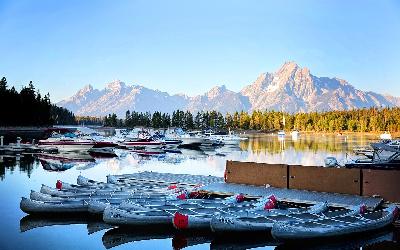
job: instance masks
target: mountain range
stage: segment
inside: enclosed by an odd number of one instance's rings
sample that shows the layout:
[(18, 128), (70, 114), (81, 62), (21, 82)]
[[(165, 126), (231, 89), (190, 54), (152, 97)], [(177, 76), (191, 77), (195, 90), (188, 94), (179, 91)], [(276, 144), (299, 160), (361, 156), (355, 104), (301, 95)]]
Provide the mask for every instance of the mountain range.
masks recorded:
[(128, 85), (118, 80), (108, 83), (103, 90), (94, 89), (91, 85), (87, 85), (71, 97), (56, 104), (68, 109), (77, 115), (104, 116), (110, 113), (114, 113), (123, 118), (127, 110), (143, 112), (148, 111), (152, 112), (157, 111), (172, 113), (175, 109), (188, 110), (194, 112), (198, 111), (217, 110), (223, 113), (238, 111), (269, 110), (283, 110), (287, 112), (302, 112), (344, 110), (367, 107), (391, 107), (400, 105), (400, 98), (357, 89), (346, 81), (338, 78), (318, 77), (311, 74), (309, 69), (305, 67), (301, 68), (296, 62), (285, 62), (276, 73), (263, 73), (252, 83), (245, 87), (239, 92), (228, 90), (225, 85), (215, 87), (203, 94), (191, 97), (183, 94), (173, 95), (157, 90), (150, 89), (140, 85)]

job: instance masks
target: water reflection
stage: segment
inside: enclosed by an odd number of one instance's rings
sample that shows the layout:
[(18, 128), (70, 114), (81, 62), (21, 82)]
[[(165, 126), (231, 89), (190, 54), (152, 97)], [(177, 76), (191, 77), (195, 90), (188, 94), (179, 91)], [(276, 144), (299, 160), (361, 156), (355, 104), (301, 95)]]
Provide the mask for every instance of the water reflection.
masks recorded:
[[(310, 241), (302, 242), (301, 245), (293, 243), (291, 244), (283, 244), (276, 247), (275, 249), (283, 250), (290, 249), (300, 249), (315, 250), (319, 249), (323, 250), (346, 249), (346, 250), (365, 249), (399, 249), (398, 238), (396, 238), (397, 230), (391, 230), (387, 229), (383, 231), (369, 233), (366, 235), (354, 235), (350, 237), (337, 238), (328, 240)], [(390, 246), (389, 248), (384, 248), (385, 245)]]
[[(276, 136), (256, 135), (236, 147), (228, 146), (220, 148), (213, 152), (190, 150), (183, 150), (182, 154), (167, 153), (164, 157), (142, 157), (132, 154), (122, 154), (120, 158), (98, 159), (93, 163), (76, 166), (63, 172), (46, 171), (36, 158), (25, 154), (20, 157), (0, 157), (0, 194), (4, 200), (0, 204), (0, 212), (5, 215), (0, 226), (4, 235), (0, 238), (0, 246), (6, 245), (10, 248), (30, 248), (33, 244), (38, 248), (43, 249), (59, 247), (64, 248), (123, 248), (152, 249), (169, 248), (180, 249), (184, 248), (213, 249), (245, 249), (259, 247), (274, 249), (278, 245), (277, 249), (292, 249), (292, 245), (279, 245), (270, 238), (264, 235), (260, 237), (252, 235), (248, 236), (243, 235), (224, 237), (216, 236), (206, 232), (191, 234), (181, 234), (170, 228), (113, 228), (102, 222), (101, 218), (87, 218), (87, 216), (64, 216), (60, 217), (34, 216), (23, 214), (19, 208), (20, 197), (28, 195), (31, 189), (39, 190), (42, 183), (53, 186), (57, 179), (72, 183), (76, 183), (76, 177), (81, 174), (89, 178), (101, 181), (106, 181), (106, 174), (122, 174), (148, 171), (223, 176), (226, 160), (231, 160), (310, 165), (322, 165), (325, 157), (334, 155), (340, 162), (355, 156), (352, 153), (353, 147), (367, 145), (376, 138), (369, 136), (356, 136), (340, 137), (332, 135), (302, 135), (293, 139), (290, 135), (281, 140)], [(398, 231), (390, 231), (355, 238), (313, 243), (306, 247), (312, 249), (358, 249), (363, 246), (366, 250), (371, 244), (375, 245), (383, 241), (391, 242), (398, 241)]]
[(87, 226), (88, 235), (95, 233), (99, 231), (111, 228), (113, 227), (103, 222), (100, 218), (88, 217), (87, 214), (67, 214), (62, 216), (50, 215), (28, 215), (24, 217), (20, 220), (20, 229), (21, 233), (26, 232), (30, 230), (37, 229), (43, 227), (47, 227), (63, 225), (86, 224)]
[(272, 153), (272, 154), (284, 152), (285, 150), (292, 149), (299, 152), (309, 151), (316, 152), (322, 151), (335, 153), (336, 152), (352, 152), (354, 146), (361, 145), (367, 145), (372, 141), (376, 140), (376, 136), (362, 136), (354, 135), (348, 136), (326, 135), (319, 135), (305, 134), (294, 138), (289, 136), (283, 137), (279, 137), (272, 135), (255, 135), (250, 140), (244, 141), (239, 145), (243, 150), (247, 150), (256, 153)]
[[(280, 137), (269, 135), (258, 135), (252, 136), (248, 141), (243, 141), (237, 146), (226, 146), (212, 150), (207, 151), (203, 150), (182, 149), (180, 154), (172, 153), (168, 153), (164, 155), (149, 157), (133, 155), (126, 152), (119, 152), (120, 158), (97, 159), (93, 162), (75, 164), (73, 168), (66, 171), (75, 172), (90, 171), (94, 169), (102, 169), (109, 173), (124, 173), (128, 167), (132, 170), (143, 170), (156, 171), (178, 173), (201, 174), (222, 176), (226, 160), (251, 161), (257, 162), (311, 165), (322, 165), (324, 159), (328, 156), (333, 156), (342, 162), (346, 161), (355, 156), (351, 153), (355, 146), (365, 146), (376, 139), (372, 136), (306, 135), (295, 138), (290, 136)], [(34, 157), (27, 155), (21, 156), (0, 156), (0, 179), (4, 180), (7, 171), (13, 172), (17, 169), (25, 173), (30, 177), (32, 173), (40, 164), (36, 162)], [(55, 155), (58, 157), (86, 159), (90, 161), (94, 159), (87, 153), (78, 153), (61, 154)], [(196, 166), (197, 172), (190, 166)]]
[(23, 173), (26, 173), (28, 177), (30, 177), (35, 168), (39, 168), (38, 164), (35, 164), (35, 158), (30, 155), (23, 155), (21, 156), (0, 156), (0, 180), (3, 181), (5, 177), (7, 171), (11, 173), (13, 173), (17, 170)]
[(129, 247), (140, 241), (146, 241), (160, 239), (170, 239), (172, 248), (179, 249), (205, 244), (211, 249), (246, 249), (264, 247), (268, 247), (272, 249), (326, 249), (378, 249), (383, 246), (389, 246), (388, 250), (400, 247), (399, 242), (399, 229), (387, 229), (383, 231), (375, 232), (364, 235), (360, 235), (331, 239), (327, 239), (315, 241), (298, 242), (289, 244), (281, 244), (273, 239), (268, 233), (246, 233), (225, 235), (216, 235), (208, 231), (177, 231), (171, 226), (164, 225), (160, 226), (136, 227), (114, 227), (103, 222), (98, 218), (87, 217), (80, 215), (56, 216), (36, 216), (28, 215), (20, 220), (20, 231), (24, 233), (30, 230), (39, 230), (44, 227), (61, 226), (65, 226), (77, 224), (86, 224), (87, 232), (88, 235), (100, 232), (102, 235), (101, 240), (103, 245), (106, 249), (115, 248), (123, 246)]

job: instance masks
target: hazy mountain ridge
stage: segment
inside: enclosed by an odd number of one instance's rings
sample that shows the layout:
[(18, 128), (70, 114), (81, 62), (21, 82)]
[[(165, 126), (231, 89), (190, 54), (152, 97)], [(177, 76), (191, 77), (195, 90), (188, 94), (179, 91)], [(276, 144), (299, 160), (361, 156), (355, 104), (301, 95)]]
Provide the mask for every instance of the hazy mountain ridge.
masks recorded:
[(128, 85), (118, 80), (108, 83), (103, 90), (94, 89), (91, 85), (87, 85), (71, 97), (58, 103), (58, 105), (69, 109), (77, 115), (103, 116), (114, 112), (122, 118), (127, 110), (134, 110), (142, 112), (148, 111), (152, 112), (157, 111), (172, 113), (175, 109), (188, 110), (195, 112), (202, 110), (217, 110), (224, 113), (238, 111), (267, 110), (283, 110), (289, 112), (300, 112), (342, 110), (375, 106), (382, 107), (400, 106), (400, 98), (356, 89), (346, 81), (338, 78), (318, 77), (311, 74), (308, 68), (301, 68), (294, 62), (286, 62), (276, 73), (263, 73), (251, 84), (245, 87), (238, 93), (227, 89), (224, 85), (215, 87), (204, 94), (191, 97), (184, 95), (171, 95), (166, 92), (151, 89), (138, 85)]

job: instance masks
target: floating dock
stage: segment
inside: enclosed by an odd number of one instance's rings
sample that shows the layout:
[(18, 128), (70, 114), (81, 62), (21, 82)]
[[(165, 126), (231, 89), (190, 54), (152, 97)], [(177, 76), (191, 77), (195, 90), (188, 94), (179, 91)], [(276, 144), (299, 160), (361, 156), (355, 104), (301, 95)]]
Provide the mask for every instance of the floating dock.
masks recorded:
[(356, 195), (351, 195), (335, 193), (320, 192), (282, 188), (259, 186), (230, 183), (225, 183), (223, 177), (195, 175), (151, 172), (146, 171), (138, 173), (123, 175), (113, 175), (113, 177), (120, 178), (126, 178), (145, 179), (149, 180), (170, 182), (194, 184), (201, 184), (205, 185), (201, 189), (208, 192), (219, 194), (229, 195), (242, 193), (248, 196), (253, 196), (257, 197), (274, 195), (280, 198), (280, 200), (297, 203), (315, 203), (323, 201), (327, 201), (330, 206), (339, 207), (359, 206), (360, 204), (364, 204), (373, 209), (383, 202), (382, 198), (365, 197)]

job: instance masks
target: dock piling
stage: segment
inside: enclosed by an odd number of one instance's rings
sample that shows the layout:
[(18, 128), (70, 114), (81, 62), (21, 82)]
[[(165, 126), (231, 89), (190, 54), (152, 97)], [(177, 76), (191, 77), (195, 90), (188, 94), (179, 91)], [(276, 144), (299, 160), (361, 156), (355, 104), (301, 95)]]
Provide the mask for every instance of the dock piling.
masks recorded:
[(3, 142), (4, 136), (0, 136), (0, 146), (3, 147), (4, 146)]

